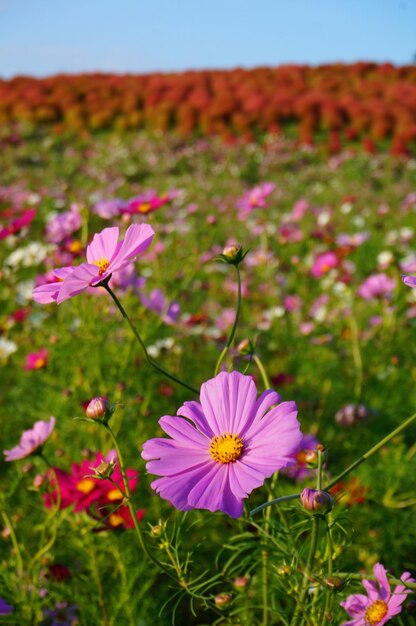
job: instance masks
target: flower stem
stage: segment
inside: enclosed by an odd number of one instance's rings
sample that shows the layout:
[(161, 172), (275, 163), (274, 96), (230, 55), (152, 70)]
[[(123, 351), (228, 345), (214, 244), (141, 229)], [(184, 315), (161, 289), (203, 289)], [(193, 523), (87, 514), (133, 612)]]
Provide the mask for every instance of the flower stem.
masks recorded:
[(233, 325), (231, 330), (230, 335), (226, 344), (218, 359), (214, 372), (214, 376), (217, 376), (220, 366), (233, 342), (238, 324), (240, 314), (241, 306), (241, 279), (240, 272), (238, 264), (235, 265), (237, 276), (237, 296), (236, 311)]
[(199, 395), (199, 390), (167, 371), (161, 366), (150, 356), (144, 343), (138, 331), (119, 300), (107, 283), (105, 282), (99, 284), (104, 287), (113, 299), (117, 307), (126, 321), (127, 321), (134, 335), (138, 341), (142, 349), (146, 359), (149, 365), (170, 379), (198, 395)]
[(407, 428), (410, 424), (416, 420), (416, 413), (410, 417), (406, 420), (398, 427), (371, 448), (335, 478), (327, 484), (323, 489), (327, 491), (341, 480), (357, 467), (369, 458), (376, 452), (401, 432)]
[(359, 338), (359, 331), (357, 322), (354, 316), (352, 314), (349, 319), (351, 336), (351, 346), (352, 354), (356, 372), (356, 378), (354, 388), (354, 395), (357, 402), (360, 399), (362, 387), (363, 377), (363, 365), (360, 347)]
[(129, 485), (122, 454), (117, 439), (109, 424), (103, 424), (110, 436), (115, 447), (122, 477), (123, 478), (124, 490), (127, 496), (127, 503), (134, 526), (134, 527), (139, 544), (147, 558), (160, 568), (163, 572), (172, 578), (176, 579), (160, 560), (152, 554), (145, 543), (142, 530), (136, 516), (136, 512), (131, 500), (131, 491)]
[[(357, 467), (369, 458), (392, 439), (409, 426), (416, 420), (416, 413), (415, 413), (399, 426), (366, 452), (362, 456), (349, 466), (340, 474), (326, 485), (324, 486), (323, 490), (327, 491), (350, 473)], [(257, 507), (250, 512), (250, 516), (252, 516), (265, 508), (284, 501), (294, 500), (300, 497), (300, 493), (285, 496), (269, 501), (268, 501)]]
[(263, 384), (266, 390), (271, 388), (271, 385), (269, 380), (265, 369), (262, 362), (259, 357), (255, 354), (253, 356), (253, 360), (254, 360), (260, 372), (263, 382)]
[(296, 626), (299, 624), (300, 612), (299, 607), (303, 607), (304, 602), (308, 591), (309, 579), (310, 581), (318, 541), (319, 529), (319, 516), (315, 514), (312, 518), (312, 530), (310, 547), (306, 567), (304, 573), (298, 605), (297, 609), (296, 609), (291, 622), (291, 626)]

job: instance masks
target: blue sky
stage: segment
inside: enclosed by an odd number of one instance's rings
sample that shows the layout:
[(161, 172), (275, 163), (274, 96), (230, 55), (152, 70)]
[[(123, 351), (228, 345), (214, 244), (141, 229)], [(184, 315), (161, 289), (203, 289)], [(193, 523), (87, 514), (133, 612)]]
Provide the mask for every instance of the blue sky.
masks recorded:
[(63, 72), (98, 71), (142, 73), (156, 71), (180, 71), (188, 69), (250, 67), (294, 62), (315, 64), (339, 61), (350, 62), (361, 60), (388, 61), (398, 64), (411, 63), (416, 52), (416, 0), (0, 0), (0, 76), (9, 77), (18, 74), (42, 76)]

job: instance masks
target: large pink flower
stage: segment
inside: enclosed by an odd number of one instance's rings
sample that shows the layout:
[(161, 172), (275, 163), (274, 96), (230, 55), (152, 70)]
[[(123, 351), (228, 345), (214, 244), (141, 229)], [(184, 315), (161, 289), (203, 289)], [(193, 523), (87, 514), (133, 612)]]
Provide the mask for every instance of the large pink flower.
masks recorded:
[(160, 438), (148, 440), (143, 447), (142, 457), (148, 461), (146, 470), (161, 477), (154, 481), (151, 486), (178, 509), (183, 510), (198, 508), (214, 511), (220, 510), (235, 518), (241, 516), (243, 511), (243, 499), (275, 472), (293, 462), (293, 455), (302, 439), (295, 402), (280, 402), (280, 396), (275, 392), (269, 389), (257, 399), (257, 392), (253, 379), (238, 372), (223, 373), (201, 385), (200, 402), (187, 402), (178, 410), (177, 417), (163, 416), (158, 423), (172, 439)]
[(37, 302), (44, 303), (56, 300), (58, 304), (69, 298), (74, 296), (91, 287), (95, 286), (111, 276), (112, 272), (122, 270), (140, 254), (146, 250), (150, 245), (154, 235), (153, 229), (148, 224), (132, 224), (127, 230), (124, 240), (118, 242), (119, 234), (118, 226), (104, 229), (101, 233), (95, 234), (92, 241), (86, 248), (87, 262), (73, 268), (62, 268), (53, 272), (57, 277), (57, 282), (34, 288), (33, 297)]
[[(353, 619), (342, 624), (342, 626), (383, 626), (394, 616), (401, 612), (403, 602), (411, 591), (410, 589), (406, 589), (404, 585), (397, 585), (392, 593), (384, 566), (378, 563), (374, 566), (373, 570), (377, 583), (369, 580), (363, 580), (362, 583), (367, 592), (367, 596), (363, 594), (353, 594), (340, 604)], [(402, 582), (414, 582), (409, 573), (410, 572), (404, 572), (401, 577)]]
[(42, 420), (35, 422), (33, 428), (23, 432), (21, 439), (19, 444), (10, 450), (4, 450), (5, 461), (12, 461), (27, 457), (36, 452), (40, 449), (49, 437), (53, 430), (56, 422), (55, 417), (51, 417), (48, 423)]

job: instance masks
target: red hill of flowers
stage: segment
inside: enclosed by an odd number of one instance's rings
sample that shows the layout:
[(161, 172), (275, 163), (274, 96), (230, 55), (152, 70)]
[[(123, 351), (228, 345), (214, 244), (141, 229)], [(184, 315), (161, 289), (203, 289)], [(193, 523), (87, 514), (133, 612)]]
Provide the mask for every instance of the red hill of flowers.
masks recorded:
[(56, 125), (57, 129), (88, 130), (111, 128), (122, 130), (145, 128), (162, 131), (173, 130), (183, 137), (199, 134), (217, 134), (228, 140), (239, 135), (250, 139), (260, 133), (286, 130), (289, 126), (303, 144), (324, 139), (334, 153), (345, 141), (360, 141), (368, 151), (376, 150), (378, 143), (388, 139), (393, 153), (405, 153), (416, 148), (416, 66), (396, 67), (390, 64), (358, 63), (351, 65), (335, 64), (316, 67), (289, 65), (272, 68), (264, 67), (250, 70), (238, 69), (227, 71), (193, 71), (177, 74), (124, 75), (93, 74), (60, 75), (43, 79), (20, 77), (0, 81), (0, 124), (7, 125), (16, 121)]

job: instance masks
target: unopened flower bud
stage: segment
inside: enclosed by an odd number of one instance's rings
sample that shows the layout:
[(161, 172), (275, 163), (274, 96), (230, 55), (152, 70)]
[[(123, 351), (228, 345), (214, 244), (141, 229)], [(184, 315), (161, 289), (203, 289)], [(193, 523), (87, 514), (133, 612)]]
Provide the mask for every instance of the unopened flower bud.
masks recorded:
[(244, 252), (242, 247), (238, 245), (229, 245), (224, 248), (222, 254), (218, 255), (220, 259), (225, 262), (232, 265), (239, 265), (246, 255), (248, 251)]
[(104, 397), (100, 396), (92, 399), (89, 403), (85, 411), (88, 418), (93, 419), (99, 420), (103, 418), (109, 412), (110, 408), (109, 401)]
[(230, 594), (225, 593), (221, 593), (217, 595), (216, 595), (214, 599), (215, 604), (217, 607), (221, 607), (225, 606), (231, 602), (232, 598)]
[(162, 533), (164, 529), (164, 525), (160, 522), (159, 523), (150, 527), (150, 531), (151, 535), (155, 537), (159, 537)]
[(329, 493), (321, 490), (317, 490), (308, 488), (305, 488), (302, 492), (300, 497), (302, 505), (306, 510), (312, 513), (319, 513), (324, 514), (332, 509), (332, 499)]
[(307, 466), (312, 469), (316, 468), (318, 464), (318, 455), (317, 450), (306, 450), (304, 453), (304, 460)]
[(252, 344), (251, 340), (250, 340), (246, 338), (241, 341), (237, 346), (237, 350), (239, 354), (245, 356), (253, 354), (254, 350), (253, 344)]
[(346, 583), (345, 579), (335, 576), (329, 576), (324, 581), (328, 588), (332, 590), (337, 591), (342, 590)]
[(242, 591), (248, 586), (250, 582), (250, 578), (247, 576), (240, 576), (235, 578), (233, 584), (236, 590), (241, 591)]
[(278, 575), (281, 576), (289, 576), (291, 573), (291, 569), (290, 565), (286, 564), (282, 564), (284, 565), (279, 566), (277, 570)]
[(95, 469), (96, 474), (101, 478), (105, 479), (110, 478), (114, 470), (114, 463), (111, 463), (104, 461), (98, 465)]

